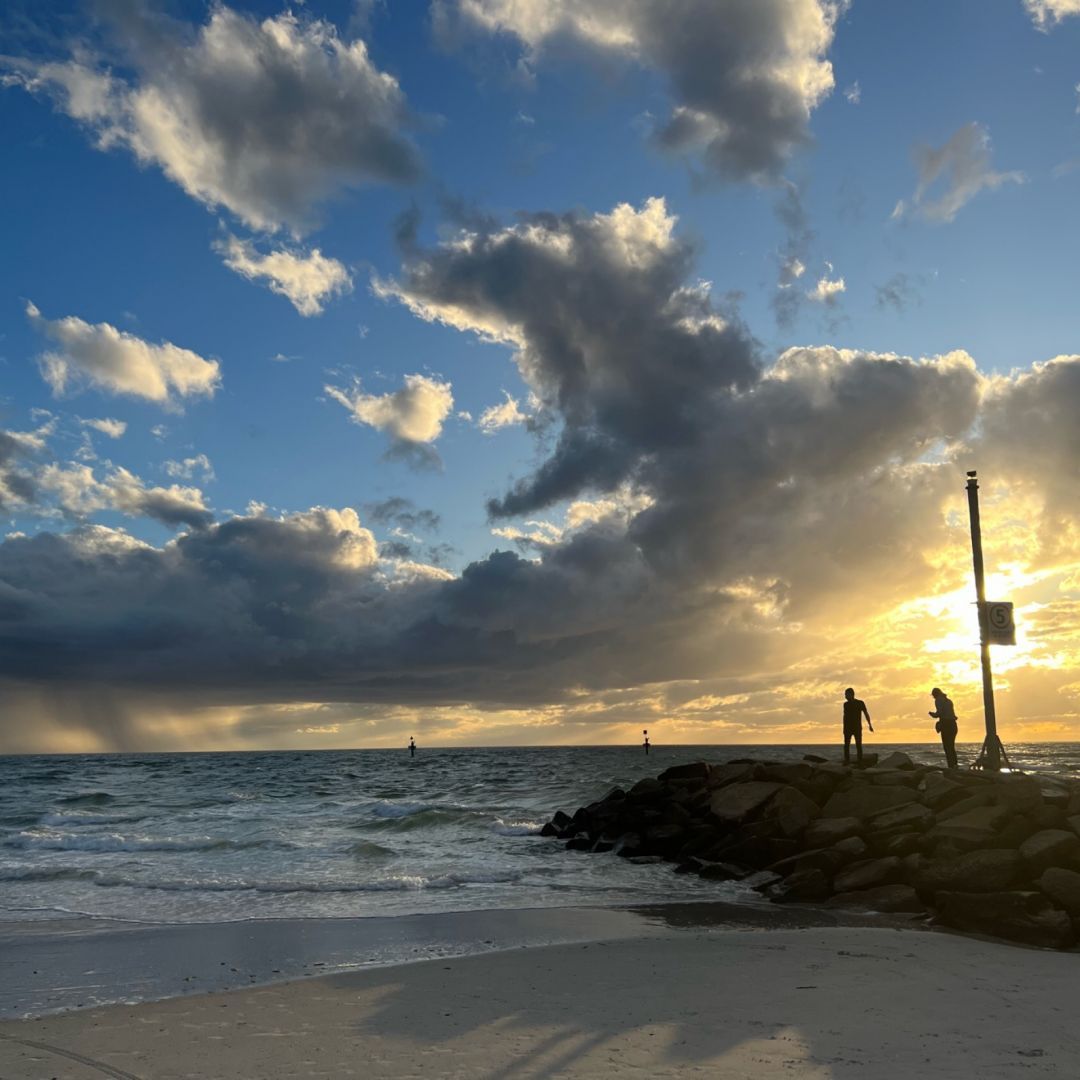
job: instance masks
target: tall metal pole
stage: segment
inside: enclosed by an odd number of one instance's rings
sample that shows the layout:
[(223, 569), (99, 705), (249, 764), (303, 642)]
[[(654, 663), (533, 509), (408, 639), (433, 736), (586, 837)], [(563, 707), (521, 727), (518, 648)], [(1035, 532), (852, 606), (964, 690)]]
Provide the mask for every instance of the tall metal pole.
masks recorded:
[(975, 578), (980, 635), (981, 662), (986, 736), (981, 757), (985, 769), (999, 772), (1001, 765), (1001, 745), (997, 733), (995, 708), (990, 657), (989, 629), (986, 604), (977, 475), (975, 471), (968, 471), (966, 487), (968, 498), (974, 573)]

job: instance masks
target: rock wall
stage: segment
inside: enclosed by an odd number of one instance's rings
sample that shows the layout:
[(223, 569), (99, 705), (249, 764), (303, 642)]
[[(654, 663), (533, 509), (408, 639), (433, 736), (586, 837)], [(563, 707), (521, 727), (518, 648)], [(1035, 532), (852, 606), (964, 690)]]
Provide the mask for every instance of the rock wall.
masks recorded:
[(1044, 947), (1070, 948), (1080, 939), (1080, 783), (1042, 776), (978, 774), (916, 764), (904, 754), (895, 753), (857, 769), (813, 758), (789, 763), (738, 759), (721, 765), (699, 761), (672, 768), (569, 814), (557, 812), (541, 834), (562, 839), (571, 850), (612, 853), (635, 862), (671, 862), (677, 874), (693, 873), (712, 880), (745, 880), (775, 903), (806, 903), (930, 917), (944, 925)]

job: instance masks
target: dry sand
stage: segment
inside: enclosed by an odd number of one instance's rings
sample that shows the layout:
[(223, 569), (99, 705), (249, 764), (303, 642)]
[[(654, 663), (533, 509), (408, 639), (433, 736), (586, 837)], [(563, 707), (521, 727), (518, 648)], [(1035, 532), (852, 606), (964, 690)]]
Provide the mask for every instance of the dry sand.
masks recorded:
[(738, 1077), (879, 1078), (1080, 1077), (1080, 956), (1024, 949), (965, 937), (877, 928), (838, 927), (764, 931), (699, 928), (633, 940), (550, 946), (406, 965), (134, 1006), (116, 1006), (0, 1025), (0, 1078), (128, 1078), (439, 1077), (502, 1080), (525, 1077)]

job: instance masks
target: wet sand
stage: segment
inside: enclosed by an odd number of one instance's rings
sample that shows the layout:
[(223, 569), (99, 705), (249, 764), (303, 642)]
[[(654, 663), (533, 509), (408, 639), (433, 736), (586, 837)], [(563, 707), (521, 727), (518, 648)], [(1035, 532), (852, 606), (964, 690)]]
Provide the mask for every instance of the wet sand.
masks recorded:
[(732, 927), (721, 918), (679, 930), (669, 919), (640, 918), (637, 936), (525, 948), (350, 972), (220, 993), (198, 994), (134, 1006), (113, 1006), (0, 1024), (0, 1077), (266, 1078), (295, 1077), (545, 1077), (683, 1076), (844, 1078), (1074, 1076), (1080, 1069), (1080, 1036), (1074, 1021), (1080, 958), (952, 935), (910, 932), (879, 926)]

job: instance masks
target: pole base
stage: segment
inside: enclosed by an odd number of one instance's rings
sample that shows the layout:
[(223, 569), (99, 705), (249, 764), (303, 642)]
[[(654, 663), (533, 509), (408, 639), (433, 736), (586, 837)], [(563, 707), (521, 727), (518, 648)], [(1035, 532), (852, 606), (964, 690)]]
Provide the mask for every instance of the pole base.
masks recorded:
[(1012, 767), (1000, 738), (996, 734), (985, 739), (977, 759), (971, 766), (972, 770), (992, 772), (998, 772), (1004, 767), (1011, 771)]

